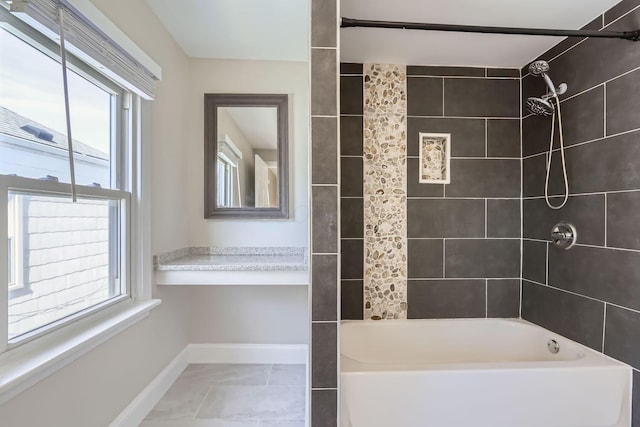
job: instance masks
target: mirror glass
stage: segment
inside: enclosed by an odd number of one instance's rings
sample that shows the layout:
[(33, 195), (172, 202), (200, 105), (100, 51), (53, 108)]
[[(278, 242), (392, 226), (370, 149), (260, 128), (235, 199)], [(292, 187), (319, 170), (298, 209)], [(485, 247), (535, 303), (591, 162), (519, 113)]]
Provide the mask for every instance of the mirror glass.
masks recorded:
[(205, 218), (224, 217), (283, 218), (288, 218), (288, 95), (242, 94), (205, 94)]
[(278, 199), (278, 152), (277, 107), (217, 107), (218, 138), (216, 166), (217, 181), (216, 192), (217, 208), (239, 208), (244, 207), (277, 208), (279, 204)]

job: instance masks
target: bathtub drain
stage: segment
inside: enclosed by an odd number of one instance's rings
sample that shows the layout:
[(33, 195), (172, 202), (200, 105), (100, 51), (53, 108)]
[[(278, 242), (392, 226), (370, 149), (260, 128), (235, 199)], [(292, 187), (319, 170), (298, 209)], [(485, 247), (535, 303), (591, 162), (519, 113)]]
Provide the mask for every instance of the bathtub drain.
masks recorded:
[(554, 339), (550, 339), (547, 344), (548, 348), (548, 349), (552, 354), (556, 354), (560, 351), (560, 347), (559, 343), (555, 340)]

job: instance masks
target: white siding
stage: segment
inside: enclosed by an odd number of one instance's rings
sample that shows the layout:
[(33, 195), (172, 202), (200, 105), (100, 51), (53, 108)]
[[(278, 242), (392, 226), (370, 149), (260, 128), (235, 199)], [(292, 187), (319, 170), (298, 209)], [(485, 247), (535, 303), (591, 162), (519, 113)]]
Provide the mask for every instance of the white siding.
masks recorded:
[(9, 305), (9, 335), (14, 336), (47, 324), (108, 299), (112, 294), (109, 278), (109, 202), (81, 200), (73, 205), (69, 199), (38, 196), (20, 196), (16, 201), (22, 205), (22, 215), (18, 220), (22, 225), (22, 248), (22, 265), (23, 293), (19, 289), (11, 294)]

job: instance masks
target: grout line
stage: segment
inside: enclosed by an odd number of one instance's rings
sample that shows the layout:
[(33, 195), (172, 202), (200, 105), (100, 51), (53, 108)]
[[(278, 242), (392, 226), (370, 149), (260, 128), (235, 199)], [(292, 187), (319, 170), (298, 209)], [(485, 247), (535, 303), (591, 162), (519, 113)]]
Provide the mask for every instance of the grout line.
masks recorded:
[[(448, 240), (520, 240), (519, 237), (465, 237), (408, 237), (407, 240), (439, 240), (444, 238)], [(347, 238), (343, 240), (348, 240)], [(362, 240), (361, 238), (357, 240)]]
[(273, 369), (274, 365), (272, 363), (270, 366), (269, 375), (267, 379), (267, 384), (265, 385), (269, 386), (270, 385), (271, 377), (272, 379)]
[(213, 386), (209, 386), (207, 392), (198, 406), (198, 407), (194, 413), (192, 419), (196, 419), (196, 417), (199, 412), (202, 408), (206, 399), (212, 390), (213, 388)]
[(488, 318), (488, 279), (485, 279), (485, 318)]
[(443, 241), (442, 254), (442, 279), (446, 278), (446, 238), (443, 238), (442, 241)]
[(407, 79), (412, 78), (431, 78), (435, 79), (439, 78), (454, 79), (464, 79), (487, 80), (518, 80), (519, 77), (512, 76), (514, 77), (506, 76), (490, 76), (492, 77), (484, 76), (466, 76), (444, 75), (407, 75)]
[(488, 236), (488, 200), (486, 199), (484, 199), (484, 207), (485, 225), (485, 230), (484, 228), (485, 236), (484, 234), (485, 240)]
[(605, 351), (605, 343), (606, 325), (607, 305), (606, 301), (604, 305), (603, 316), (603, 326), (602, 341), (602, 345), (601, 350), (603, 354)]
[(488, 158), (488, 119), (485, 118), (485, 140), (485, 158)]
[(605, 249), (617, 251), (636, 253), (640, 253), (640, 249), (621, 248), (608, 246), (604, 246), (585, 244), (576, 243), (575, 246), (578, 247), (583, 247), (601, 249)]
[(546, 240), (533, 238), (527, 237), (523, 237), (523, 239), (528, 241), (544, 243), (548, 243), (550, 241)]
[(627, 75), (636, 71), (640, 70), (640, 66), (631, 69), (621, 74), (617, 75), (598, 84), (567, 97), (561, 100), (561, 104), (565, 101), (572, 99), (578, 96), (602, 86)]
[(606, 192), (604, 195), (604, 247), (608, 247), (608, 232), (607, 234), (608, 228), (607, 218), (608, 204), (608, 196)]
[(549, 254), (550, 242), (547, 241), (546, 244), (545, 266), (545, 285), (549, 286)]
[[(443, 277), (427, 277), (423, 278), (417, 277), (411, 277), (406, 279), (409, 281), (451, 281), (466, 280), (481, 281), (490, 280), (494, 281), (501, 280), (519, 280), (519, 277)], [(543, 286), (545, 285), (539, 284)]]
[[(565, 146), (566, 151), (573, 148), (587, 144), (605, 141), (609, 139), (628, 134), (640, 131), (640, 128), (636, 128), (629, 130), (625, 131), (586, 141), (570, 145), (571, 146)], [(529, 159), (543, 155), (548, 155), (548, 149), (546, 151), (530, 155), (523, 157), (524, 160)], [(556, 148), (552, 151), (556, 152), (560, 150), (559, 148)]]
[[(594, 192), (587, 192), (570, 194), (569, 197), (574, 197), (589, 196), (610, 194), (631, 193), (640, 192), (640, 188), (636, 189), (624, 190), (617, 190)], [(533, 200), (544, 199), (543, 195), (539, 196), (527, 196), (523, 198), (526, 200)], [(564, 197), (561, 195), (551, 195), (550, 198), (559, 198)], [(412, 196), (413, 199), (418, 197)]]
[(584, 42), (590, 38), (587, 37), (577, 42), (573, 45), (569, 47), (568, 48), (557, 55), (546, 61), (550, 63), (551, 62), (568, 52)]
[(444, 104), (445, 96), (445, 79), (443, 76), (442, 81), (442, 116), (445, 116), (445, 102)]
[(539, 286), (548, 287), (548, 286), (544, 284), (534, 280), (533, 279), (523, 278), (523, 281), (528, 282), (532, 284), (534, 284)]
[(605, 25), (605, 13), (602, 13), (601, 16), (601, 29), (603, 29)]
[(519, 83), (519, 109), (520, 113), (519, 130), (519, 147), (520, 169), (520, 195), (519, 199), (520, 217), (520, 270), (519, 293), (519, 317), (522, 318), (522, 305), (523, 301), (522, 294), (523, 296), (522, 282), (524, 274), (524, 215), (523, 196), (524, 192), (523, 165), (522, 153), (523, 137), (523, 125), (522, 127), (523, 119), (522, 120), (523, 112), (523, 82), (521, 68), (519, 71), (520, 76)]
[(515, 117), (493, 116), (453, 116), (449, 115), (445, 116), (425, 115), (407, 115), (408, 118), (433, 119), (459, 119), (482, 120), (488, 119), (503, 120), (520, 120), (520, 117)]
[[(420, 200), (483, 200), (487, 199), (494, 200), (519, 200), (519, 197), (458, 197), (452, 196), (448, 197), (444, 196), (408, 196), (407, 199)], [(535, 196), (535, 198), (542, 198), (545, 196)], [(563, 197), (561, 196), (552, 196), (555, 197)], [(640, 191), (639, 189), (635, 191)]]
[[(564, 98), (560, 101), (561, 105), (566, 101), (569, 101), (580, 96), (597, 89), (604, 85), (607, 82), (604, 82), (588, 88)], [(532, 117), (533, 114), (528, 115)]]
[(622, 306), (611, 302), (602, 300), (583, 294), (582, 294), (565, 289), (557, 287), (550, 285), (545, 285), (534, 280), (528, 279), (524, 279), (522, 280), (536, 285), (545, 287), (572, 295), (584, 298), (593, 301), (599, 302), (611, 306), (625, 310), (640, 314), (640, 310), (634, 309), (627, 307)]
[(603, 134), (605, 138), (607, 135), (607, 83), (603, 83), (603, 95), (604, 99), (603, 114)]
[[(615, 23), (626, 16), (634, 12), (639, 8), (640, 8), (640, 5), (636, 6), (634, 8), (620, 16), (611, 22), (609, 24), (603, 25), (603, 29)], [(604, 13), (603, 15), (603, 24), (604, 24)]]
[[(519, 157), (488, 157), (466, 156), (468, 157), (462, 156), (451, 156), (450, 159), (453, 160), (516, 160), (520, 161), (522, 159)], [(410, 159), (419, 159), (419, 156), (413, 155), (407, 155), (406, 157)], [(344, 157), (363, 157), (361, 156), (341, 156)]]

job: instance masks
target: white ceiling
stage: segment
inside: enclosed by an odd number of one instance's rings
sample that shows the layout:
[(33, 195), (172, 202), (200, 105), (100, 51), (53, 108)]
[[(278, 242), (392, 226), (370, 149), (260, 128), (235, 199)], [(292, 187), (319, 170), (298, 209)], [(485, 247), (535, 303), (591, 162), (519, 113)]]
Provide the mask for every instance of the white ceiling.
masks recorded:
[(254, 149), (277, 150), (277, 109), (270, 107), (222, 107), (230, 116), (250, 144)]
[[(409, 30), (357, 28), (343, 28), (341, 32), (341, 62), (390, 63), (420, 65), (510, 67), (520, 68), (563, 39), (552, 37), (457, 33)], [(391, 1), (341, 0), (342, 17), (361, 19), (471, 25), (571, 29), (579, 29), (620, 0), (398, 0)]]
[(191, 57), (201, 58), (300, 61), (308, 61), (309, 5), (307, 0), (146, 0), (149, 5), (186, 54)]

